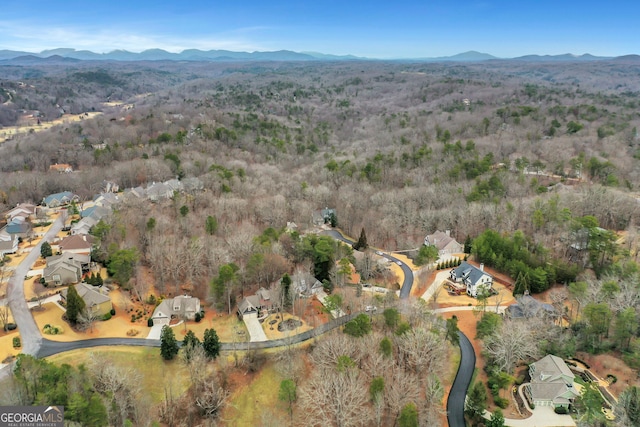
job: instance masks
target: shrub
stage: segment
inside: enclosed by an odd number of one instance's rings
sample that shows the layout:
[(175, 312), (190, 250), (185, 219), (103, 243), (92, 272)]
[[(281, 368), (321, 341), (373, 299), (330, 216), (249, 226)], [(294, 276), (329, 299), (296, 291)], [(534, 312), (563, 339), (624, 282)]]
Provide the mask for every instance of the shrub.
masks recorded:
[(554, 409), (555, 413), (560, 414), (566, 414), (568, 413), (568, 409), (566, 407), (560, 406), (561, 407), (557, 407)]
[(44, 334), (53, 335), (63, 334), (63, 329), (60, 327), (53, 325), (48, 324), (44, 326), (43, 331)]
[(509, 401), (508, 399), (500, 397), (494, 397), (494, 401), (496, 405), (502, 409), (504, 409), (508, 407)]
[(112, 316), (112, 314), (110, 313), (105, 313), (107, 314), (103, 315), (102, 320), (105, 321), (110, 320)]
[(153, 327), (154, 323), (152, 318), (148, 318), (147, 322), (147, 326), (149, 327)]
[(21, 342), (19, 337), (14, 337), (13, 340), (13, 346), (14, 348), (18, 348), (21, 347)]
[(131, 317), (131, 321), (132, 323), (136, 321), (137, 319), (136, 315), (132, 314)]
[(5, 325), (5, 329), (10, 331), (15, 330), (17, 329), (17, 325), (14, 323), (8, 323)]
[(202, 317), (200, 312), (197, 312), (195, 316), (195, 322), (197, 323), (201, 321)]
[(116, 313), (115, 308), (112, 308), (110, 311), (111, 316), (114, 316)]

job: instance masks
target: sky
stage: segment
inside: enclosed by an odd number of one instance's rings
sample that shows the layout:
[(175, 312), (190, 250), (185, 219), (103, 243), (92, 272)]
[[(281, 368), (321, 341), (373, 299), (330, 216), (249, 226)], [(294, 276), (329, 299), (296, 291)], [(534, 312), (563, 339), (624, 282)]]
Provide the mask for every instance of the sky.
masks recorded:
[(640, 54), (640, 2), (636, 0), (583, 1), (569, 0), (417, 0), (413, 1), (309, 0), (286, 1), (272, 0), (127, 0), (94, 1), (60, 0), (2, 0), (0, 8), (0, 49), (34, 52), (57, 48), (72, 48), (102, 53), (120, 49), (136, 52), (156, 48), (177, 52), (187, 49), (249, 51), (292, 50), (385, 59), (438, 57), (474, 50), (505, 58), (534, 54), (590, 54), (604, 56)]

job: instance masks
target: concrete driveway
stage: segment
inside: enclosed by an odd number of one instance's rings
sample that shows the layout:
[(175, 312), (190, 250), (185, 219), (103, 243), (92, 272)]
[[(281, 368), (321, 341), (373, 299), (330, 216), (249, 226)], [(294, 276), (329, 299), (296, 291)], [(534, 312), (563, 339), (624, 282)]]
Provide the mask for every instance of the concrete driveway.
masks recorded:
[[(575, 427), (576, 424), (570, 415), (560, 415), (555, 413), (553, 408), (549, 406), (540, 406), (532, 411), (533, 415), (525, 419), (513, 419), (505, 418), (505, 426), (514, 427)], [(484, 418), (489, 419), (491, 415), (491, 413), (485, 411)]]
[(247, 314), (243, 316), (243, 320), (246, 326), (250, 336), (250, 342), (268, 341), (261, 324), (257, 318), (256, 312), (251, 314)]

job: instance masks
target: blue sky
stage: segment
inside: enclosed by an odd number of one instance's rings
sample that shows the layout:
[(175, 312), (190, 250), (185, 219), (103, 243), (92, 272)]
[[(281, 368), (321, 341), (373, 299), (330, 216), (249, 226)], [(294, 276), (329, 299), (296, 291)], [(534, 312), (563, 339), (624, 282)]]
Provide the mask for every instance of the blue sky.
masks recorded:
[(187, 48), (247, 51), (290, 50), (355, 55), (376, 58), (412, 58), (446, 56), (472, 50), (489, 53), (499, 57), (511, 57), (529, 54), (591, 53), (595, 55), (614, 56), (640, 52), (640, 3), (636, 0), (584, 1), (566, 0), (495, 1), (491, 0), (351, 1), (299, 0), (295, 1), (215, 0), (168, 1), (164, 0), (95, 1), (57, 0), (3, 0), (0, 9), (0, 49), (23, 50), (32, 52), (61, 47), (106, 52), (121, 48), (135, 52), (158, 47), (175, 53)]

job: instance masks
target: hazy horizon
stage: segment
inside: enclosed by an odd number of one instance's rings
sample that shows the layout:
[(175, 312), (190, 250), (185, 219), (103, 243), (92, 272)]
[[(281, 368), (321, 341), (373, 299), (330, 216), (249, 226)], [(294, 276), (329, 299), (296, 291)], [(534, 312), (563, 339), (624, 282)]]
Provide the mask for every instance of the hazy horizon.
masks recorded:
[(525, 55), (591, 54), (598, 56), (619, 56), (640, 52), (640, 36), (635, 20), (640, 4), (624, 1), (614, 1), (605, 5), (594, 1), (553, 2), (546, 0), (524, 4), (502, 1), (421, 2), (417, 1), (383, 2), (339, 2), (331, 0), (321, 4), (287, 1), (266, 4), (253, 0), (237, 4), (195, 0), (185, 5), (163, 0), (130, 2), (124, 7), (115, 3), (88, 3), (75, 0), (22, 2), (5, 0), (0, 21), (0, 49), (37, 52), (59, 48), (71, 48), (103, 53), (119, 50), (138, 52), (150, 49), (160, 49), (176, 53), (186, 49), (248, 51), (270, 51), (285, 50), (389, 59), (449, 56), (469, 51), (478, 51), (505, 59)]

